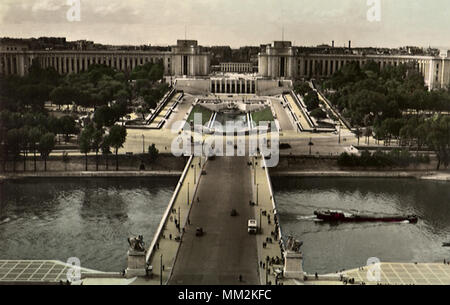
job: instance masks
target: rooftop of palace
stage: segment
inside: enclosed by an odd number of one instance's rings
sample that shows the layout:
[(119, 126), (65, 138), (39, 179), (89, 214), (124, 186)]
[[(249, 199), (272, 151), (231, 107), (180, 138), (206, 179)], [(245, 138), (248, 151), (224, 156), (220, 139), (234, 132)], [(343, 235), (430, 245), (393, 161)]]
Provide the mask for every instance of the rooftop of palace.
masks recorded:
[[(226, 46), (212, 46), (208, 47), (200, 46), (197, 40), (189, 40), (185, 39), (177, 40), (176, 44), (163, 46), (141, 45), (105, 45), (86, 40), (67, 41), (65, 37), (16, 38), (5, 37), (0, 39), (0, 47), (5, 46), (13, 46), (13, 50), (18, 51), (24, 51), (28, 50), (39, 51), (122, 51), (126, 52), (141, 51), (148, 51), (169, 52), (174, 48), (200, 48), (204, 51), (215, 53), (217, 49), (230, 48)], [(268, 48), (277, 49), (294, 49), (296, 54), (328, 54), (347, 55), (351, 54), (360, 55), (391, 55), (439, 56), (440, 50), (436, 48), (424, 48), (413, 46), (408, 46), (397, 48), (367, 47), (336, 46), (327, 44), (323, 44), (316, 46), (294, 46), (292, 42), (288, 41), (276, 41), (272, 44), (262, 44), (258, 46), (239, 48), (244, 50), (251, 49), (260, 50), (263, 54)], [(249, 61), (247, 59), (241, 61)]]
[(247, 80), (254, 80), (262, 77), (258, 77), (257, 74), (253, 73), (249, 74), (233, 73), (232, 73), (225, 73), (217, 72), (213, 74), (210, 76), (211, 80), (218, 80), (225, 79), (238, 80), (242, 79)]

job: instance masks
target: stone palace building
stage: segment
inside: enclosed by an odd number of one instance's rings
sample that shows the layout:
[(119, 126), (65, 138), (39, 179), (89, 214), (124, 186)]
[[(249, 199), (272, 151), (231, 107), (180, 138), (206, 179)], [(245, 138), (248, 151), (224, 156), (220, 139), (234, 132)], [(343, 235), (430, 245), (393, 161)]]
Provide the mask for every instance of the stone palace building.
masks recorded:
[[(26, 45), (16, 44), (9, 45), (2, 43), (0, 47), (0, 75), (26, 75), (33, 61), (37, 60), (43, 68), (52, 67), (61, 74), (76, 73), (87, 70), (90, 65), (97, 64), (103, 64), (121, 70), (131, 70), (140, 65), (150, 62), (163, 61), (166, 76), (195, 78), (196, 77), (208, 77), (211, 73), (211, 54), (203, 48), (194, 40), (178, 40), (176, 45), (169, 48), (168, 51), (147, 50), (30, 50)], [(341, 54), (305, 52), (301, 48), (292, 46), (290, 41), (276, 41), (270, 45), (263, 45), (258, 56), (258, 77), (264, 79), (280, 79), (291, 80), (295, 79), (328, 77), (348, 63), (353, 62), (363, 65), (369, 61), (375, 61), (381, 69), (390, 65), (395, 66), (404, 63), (412, 63), (424, 77), (426, 85), (431, 89), (446, 87), (450, 85), (450, 59), (448, 52), (441, 52), (441, 56), (405, 55), (355, 54), (350, 52)], [(239, 63), (222, 63), (221, 68), (222, 72), (252, 73), (251, 65)], [(214, 84), (214, 91), (218, 93), (220, 85)]]

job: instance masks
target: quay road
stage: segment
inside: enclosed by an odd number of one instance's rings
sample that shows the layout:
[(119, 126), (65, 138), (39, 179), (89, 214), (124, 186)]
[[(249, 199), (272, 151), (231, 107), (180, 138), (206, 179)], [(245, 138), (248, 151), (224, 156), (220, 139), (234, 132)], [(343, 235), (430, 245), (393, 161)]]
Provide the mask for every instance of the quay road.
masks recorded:
[[(205, 168), (207, 176), (201, 179), (197, 193), (199, 201), (195, 197), (190, 216), (190, 225), (186, 228), (169, 284), (176, 285), (235, 285), (239, 284), (254, 285), (260, 284), (258, 272), (258, 262), (256, 236), (247, 233), (247, 221), (255, 217), (254, 209), (248, 204), (252, 198), (252, 192), (250, 168), (248, 164), (248, 157), (218, 157), (214, 160), (208, 161)], [(202, 227), (205, 233), (202, 237), (196, 237), (196, 227)], [(230, 213), (233, 208), (237, 210), (238, 216), (232, 217)], [(239, 283), (239, 275), (243, 276), (243, 282)]]

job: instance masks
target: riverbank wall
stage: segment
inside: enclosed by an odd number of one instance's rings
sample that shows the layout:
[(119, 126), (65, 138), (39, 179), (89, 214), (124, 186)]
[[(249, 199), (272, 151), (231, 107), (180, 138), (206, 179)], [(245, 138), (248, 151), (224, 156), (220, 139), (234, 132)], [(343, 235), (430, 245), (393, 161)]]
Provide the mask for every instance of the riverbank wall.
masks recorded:
[[(182, 157), (178, 158), (170, 154), (160, 154), (155, 161), (150, 160), (149, 155), (138, 154), (140, 155), (118, 155), (119, 165), (119, 171), (151, 171), (182, 172), (189, 157)], [(86, 171), (86, 160), (85, 156), (80, 155), (64, 157), (56, 155), (51, 155), (47, 161), (47, 169), (45, 172), (45, 161), (41, 158), (37, 156), (36, 165), (36, 173), (45, 175), (46, 172), (81, 172)], [(0, 161), (0, 174), (27, 173), (31, 175), (34, 171), (34, 161), (33, 156), (29, 156), (24, 164), (23, 159), (18, 159), (15, 163), (15, 171), (14, 168), (14, 162), (9, 161), (4, 164)], [(100, 155), (98, 157), (98, 167), (99, 171), (108, 172), (114, 172), (116, 168), (116, 155), (110, 155), (107, 157)], [(88, 171), (94, 172), (96, 169), (97, 159), (95, 155), (88, 155)]]
[[(99, 171), (96, 170), (96, 155), (88, 155), (88, 171), (85, 171), (85, 156), (70, 156), (68, 160), (60, 156), (51, 156), (47, 162), (47, 171), (44, 171), (44, 161), (37, 160), (37, 169), (35, 173), (33, 158), (27, 160), (25, 172), (23, 161), (16, 161), (16, 172), (13, 171), (13, 162), (9, 161), (6, 165), (6, 172), (2, 170), (3, 166), (0, 162), (0, 179), (31, 178), (39, 177), (48, 178), (73, 177), (144, 177), (155, 176), (180, 177), (189, 157), (176, 157), (170, 154), (160, 154), (156, 161), (150, 162), (148, 155), (119, 155), (119, 171), (115, 171), (115, 156), (109, 156), (107, 162), (105, 156), (99, 156)], [(437, 163), (433, 160), (427, 164), (412, 164), (407, 167), (380, 168), (364, 167), (340, 167), (337, 163), (337, 157), (331, 156), (311, 156), (281, 155), (278, 166), (269, 169), (270, 176), (277, 177), (333, 177), (388, 178), (415, 178), (444, 181), (450, 181), (450, 175), (448, 171), (435, 171)]]

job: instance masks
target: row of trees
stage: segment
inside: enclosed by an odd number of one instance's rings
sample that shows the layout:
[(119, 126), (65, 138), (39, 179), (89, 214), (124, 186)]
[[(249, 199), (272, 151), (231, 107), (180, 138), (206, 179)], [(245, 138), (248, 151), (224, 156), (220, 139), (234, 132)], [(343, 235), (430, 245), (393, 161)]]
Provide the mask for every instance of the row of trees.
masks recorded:
[(125, 102), (131, 99), (131, 90), (124, 72), (119, 72), (112, 68), (102, 65), (91, 65), (87, 71), (76, 74), (70, 74), (63, 78), (60, 85), (52, 90), (48, 98), (56, 105), (70, 105), (74, 104), (81, 107), (88, 108), (96, 108), (104, 105), (108, 105), (112, 100)]
[(88, 171), (88, 155), (92, 150), (96, 155), (96, 170), (99, 171), (99, 152), (101, 151), (104, 156), (106, 156), (106, 166), (108, 170), (108, 155), (111, 154), (111, 148), (114, 148), (116, 159), (116, 171), (119, 171), (118, 150), (124, 146), (127, 135), (126, 127), (115, 125), (111, 127), (108, 134), (105, 133), (105, 129), (102, 127), (97, 127), (93, 124), (90, 124), (84, 128), (80, 135), (79, 143), (80, 147), (80, 152), (85, 155), (85, 170)]
[(303, 96), (304, 98), (304, 102), (311, 116), (319, 120), (327, 118), (327, 114), (320, 106), (320, 101), (317, 92), (314, 91), (307, 82), (297, 82), (294, 86), (294, 92)]
[(0, 101), (0, 111), (7, 110), (14, 112), (24, 113), (28, 111), (40, 112), (43, 109), (45, 102), (49, 100), (49, 96), (51, 91), (60, 84), (62, 78), (58, 74), (54, 69), (41, 69), (38, 63), (35, 62), (30, 68), (29, 74), (24, 77), (17, 76), (15, 75), (7, 77), (0, 77), (0, 86), (1, 90)]
[(381, 70), (376, 62), (369, 62), (361, 68), (357, 63), (350, 63), (337, 72), (328, 80), (323, 83), (324, 87), (328, 89), (328, 97), (334, 105), (351, 123), (355, 127), (358, 138), (362, 135), (366, 136), (368, 144), (371, 136), (378, 140), (390, 145), (392, 141), (397, 141), (402, 146), (407, 146), (410, 150), (414, 148), (418, 151), (424, 148), (435, 152), (438, 160), (437, 169), (439, 170), (441, 165), (448, 166), (450, 151), (450, 118), (444, 113), (450, 111), (450, 94), (448, 90), (442, 90), (429, 92), (425, 86), (423, 77), (413, 65), (407, 64), (396, 66), (389, 66)]
[(383, 120), (389, 118), (401, 118), (404, 113), (413, 111), (416, 115), (424, 111), (432, 111), (438, 113), (450, 110), (450, 93), (446, 90), (428, 92), (422, 76), (412, 64), (404, 64), (397, 66), (389, 66), (381, 70), (375, 62), (370, 61), (362, 67), (355, 63), (350, 63), (337, 72), (328, 80), (323, 83), (323, 87), (330, 90), (328, 96), (330, 100), (345, 117), (355, 126), (364, 126), (373, 125), (376, 120)]
[(2, 146), (3, 171), (6, 171), (6, 161), (8, 160), (8, 156), (11, 156), (13, 161), (13, 170), (16, 171), (16, 164), (21, 152), (24, 153), (23, 163), (24, 171), (26, 171), (26, 157), (28, 152), (33, 153), (34, 167), (35, 172), (37, 169), (37, 152), (39, 152), (44, 161), (44, 169), (47, 170), (47, 160), (50, 154), (53, 150), (55, 146), (55, 134), (48, 132), (43, 133), (39, 128), (33, 127), (35, 128), (30, 128), (12, 129), (8, 131), (2, 140), (6, 144)]
[(3, 170), (5, 170), (7, 160), (12, 159), (15, 167), (16, 162), (22, 152), (24, 156), (24, 170), (26, 170), (26, 157), (28, 153), (33, 153), (34, 159), (34, 169), (36, 172), (36, 155), (38, 151), (44, 160), (46, 169), (46, 161), (49, 155), (56, 145), (56, 139), (55, 135), (63, 135), (66, 142), (69, 141), (70, 135), (78, 134), (79, 130), (74, 118), (70, 116), (64, 116), (60, 118), (49, 116), (44, 113), (34, 113), (28, 112), (24, 114), (5, 110), (0, 112), (0, 134), (1, 156), (3, 163)]
[[(167, 92), (168, 86), (158, 82), (163, 78), (164, 68), (162, 62), (148, 64), (136, 67), (131, 73), (123, 72), (101, 65), (92, 65), (84, 72), (62, 76), (53, 69), (43, 69), (35, 61), (26, 77), (12, 76), (0, 78), (0, 137), (1, 157), (4, 161), (3, 170), (7, 160), (12, 159), (14, 164), (22, 152), (24, 156), (24, 170), (26, 165), (26, 157), (28, 152), (33, 152), (36, 166), (36, 153), (40, 152), (46, 166), (47, 158), (56, 145), (56, 135), (63, 135), (66, 142), (70, 140), (70, 135), (79, 135), (80, 150), (87, 153), (95, 150), (98, 159), (98, 154), (100, 150), (107, 156), (110, 152), (110, 148), (114, 148), (117, 158), (118, 150), (126, 140), (126, 128), (115, 125), (120, 119), (132, 111), (130, 102), (132, 98), (142, 97), (144, 101), (145, 111), (155, 108), (158, 100)], [(45, 106), (46, 101), (51, 101), (57, 105), (76, 105), (82, 107), (95, 107), (93, 118), (87, 118), (85, 128), (81, 133), (74, 116), (65, 116), (58, 118), (47, 113)], [(118, 168), (118, 159), (115, 166)]]
[(355, 154), (342, 153), (339, 157), (337, 162), (339, 166), (352, 167), (405, 167), (411, 164), (425, 163), (429, 163), (430, 159), (428, 155), (413, 155), (407, 150), (393, 150), (386, 153), (381, 151), (377, 151), (371, 154), (369, 151), (363, 151), (360, 156), (354, 155)]

